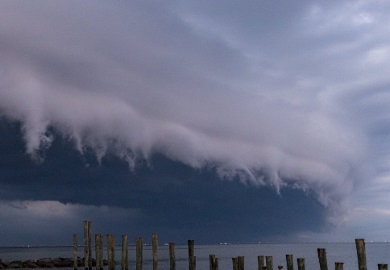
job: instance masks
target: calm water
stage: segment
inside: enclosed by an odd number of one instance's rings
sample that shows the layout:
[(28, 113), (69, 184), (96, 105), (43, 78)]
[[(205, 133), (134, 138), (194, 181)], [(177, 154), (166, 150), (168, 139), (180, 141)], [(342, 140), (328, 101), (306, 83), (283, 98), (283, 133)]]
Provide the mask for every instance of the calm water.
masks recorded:
[[(274, 270), (279, 265), (283, 265), (286, 270), (285, 254), (293, 254), (294, 258), (294, 268), (297, 269), (296, 262), (296, 258), (305, 258), (306, 270), (319, 269), (319, 265), (317, 255), (317, 248), (325, 248), (327, 253), (328, 269), (334, 269), (334, 262), (344, 262), (344, 269), (358, 269), (355, 242), (349, 243), (310, 243), (288, 244), (253, 244), (231, 245), (195, 245), (195, 255), (197, 258), (197, 270), (209, 270), (208, 258), (209, 254), (215, 254), (219, 260), (219, 269), (223, 270), (228, 269), (232, 269), (232, 257), (245, 256), (245, 269), (257, 269), (257, 255), (273, 256), (273, 260)], [(47, 257), (73, 257), (73, 247), (37, 247), (31, 248), (0, 248), (0, 259), (11, 261), (16, 260), (37, 259)], [(368, 269), (377, 269), (377, 263), (386, 263), (390, 264), (390, 243), (366, 243), (366, 248)], [(177, 246), (175, 248), (177, 270), (188, 269), (187, 254), (187, 246)], [(159, 246), (159, 270), (169, 269), (169, 256), (168, 246)], [(145, 246), (143, 255), (144, 261), (144, 269), (152, 269), (152, 254), (150, 246)], [(129, 269), (135, 269), (135, 247), (129, 246)], [(120, 262), (120, 247), (117, 247), (115, 253), (118, 263)], [(79, 247), (79, 256), (83, 256), (83, 248)], [(120, 269), (119, 265), (116, 269)]]

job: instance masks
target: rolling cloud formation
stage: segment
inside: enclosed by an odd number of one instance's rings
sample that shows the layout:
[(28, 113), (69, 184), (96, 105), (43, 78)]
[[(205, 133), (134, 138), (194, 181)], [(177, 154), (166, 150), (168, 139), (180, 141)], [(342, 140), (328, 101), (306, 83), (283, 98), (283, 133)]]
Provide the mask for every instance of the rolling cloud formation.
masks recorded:
[(53, 128), (82, 152), (92, 148), (98, 159), (109, 153), (126, 160), (131, 168), (136, 170), (138, 160), (148, 159), (158, 153), (196, 168), (215, 168), (221, 177), (235, 178), (258, 185), (270, 185), (278, 189), (288, 186), (313, 191), (336, 223), (344, 212), (348, 196), (368, 179), (372, 181), (389, 173), (388, 155), (389, 119), (390, 111), (387, 105), (390, 100), (388, 71), (390, 61), (389, 20), (384, 11), (390, 9), (387, 2), (375, 1), (376, 5), (363, 1), (282, 3), (227, 1), (223, 6), (206, 2), (167, 2), (39, 1), (29, 2), (1, 1), (0, 6), (0, 112), (4, 118), (22, 122), (27, 152), (38, 161), (44, 158), (44, 152), (56, 138), (51, 132)]

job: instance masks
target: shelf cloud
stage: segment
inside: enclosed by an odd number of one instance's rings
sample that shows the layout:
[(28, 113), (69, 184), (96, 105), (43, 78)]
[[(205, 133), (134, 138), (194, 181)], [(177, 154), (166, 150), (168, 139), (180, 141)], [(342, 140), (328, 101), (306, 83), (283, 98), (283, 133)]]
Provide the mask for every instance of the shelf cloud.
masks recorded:
[(285, 187), (311, 191), (327, 210), (329, 222), (339, 224), (345, 221), (358, 193), (367, 185), (384, 185), (388, 178), (389, 99), (389, 81), (387, 73), (390, 55), (386, 11), (390, 6), (381, 2), (374, 4), (354, 1), (321, 3), (303, 2), (299, 4), (257, 2), (243, 3), (228, 1), (222, 6), (207, 2), (164, 3), (136, 1), (127, 3), (62, 1), (57, 2), (41, 1), (22, 3), (18, 1), (4, 1), (0, 5), (0, 113), (5, 119), (21, 123), (26, 152), (38, 163), (45, 161), (45, 153), (59, 136), (68, 141), (82, 154), (91, 150), (100, 162), (106, 155), (113, 155), (127, 162), (130, 170), (136, 171), (140, 160), (149, 160), (158, 154), (196, 169), (214, 169), (222, 179), (235, 179), (256, 186), (271, 186), (278, 192)]

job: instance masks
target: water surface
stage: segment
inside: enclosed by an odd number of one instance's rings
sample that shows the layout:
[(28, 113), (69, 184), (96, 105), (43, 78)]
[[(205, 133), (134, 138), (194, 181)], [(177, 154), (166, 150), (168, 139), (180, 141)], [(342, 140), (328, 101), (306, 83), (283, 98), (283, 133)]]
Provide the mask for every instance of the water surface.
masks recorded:
[[(257, 269), (257, 255), (273, 256), (273, 260), (274, 270), (281, 264), (286, 270), (286, 254), (292, 254), (294, 258), (294, 268), (297, 269), (296, 262), (297, 258), (305, 258), (306, 269), (320, 269), (317, 254), (317, 248), (325, 248), (327, 253), (328, 269), (334, 269), (335, 262), (344, 262), (344, 269), (358, 269), (356, 248), (354, 242), (347, 243), (304, 243), (282, 244), (250, 244), (228, 245), (195, 245), (195, 255), (197, 258), (197, 270), (209, 270), (209, 264), (208, 259), (210, 254), (214, 254), (219, 258), (219, 270), (232, 269), (232, 257), (245, 256), (245, 269)], [(45, 258), (66, 257), (72, 258), (73, 254), (73, 247), (20, 247), (4, 248), (0, 248), (0, 259), (9, 261)], [(385, 242), (377, 243), (366, 243), (366, 248), (368, 269), (377, 269), (377, 263), (390, 263), (390, 243)], [(176, 270), (188, 269), (188, 253), (186, 245), (177, 245), (175, 248), (176, 262)], [(159, 270), (169, 269), (169, 253), (168, 246), (159, 246), (158, 254), (159, 258)], [(152, 269), (152, 255), (151, 246), (144, 246), (143, 255), (143, 261), (144, 269)], [(129, 269), (135, 269), (135, 246), (129, 246)], [(118, 264), (120, 264), (121, 247), (117, 245), (115, 255)], [(81, 258), (83, 255), (83, 247), (79, 247), (78, 253)], [(105, 259), (108, 254), (104, 254)], [(121, 268), (117, 265), (117, 269)]]

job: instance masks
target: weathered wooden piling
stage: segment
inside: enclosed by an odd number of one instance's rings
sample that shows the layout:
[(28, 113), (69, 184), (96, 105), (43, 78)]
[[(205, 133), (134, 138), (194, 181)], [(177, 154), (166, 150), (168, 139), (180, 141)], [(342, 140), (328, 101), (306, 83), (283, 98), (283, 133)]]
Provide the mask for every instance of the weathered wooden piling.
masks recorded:
[(211, 255), (209, 255), (209, 266), (210, 270), (218, 270), (218, 258), (213, 254)]
[(92, 222), (90, 221), (88, 221), (88, 249), (89, 247), (88, 254), (89, 258), (88, 259), (88, 266), (90, 270), (92, 270)]
[(173, 243), (169, 243), (169, 252), (170, 266), (170, 270), (175, 270), (176, 268), (175, 251), (175, 244)]
[(297, 258), (297, 260), (298, 270), (305, 270), (305, 259), (303, 258)]
[(355, 239), (356, 248), (357, 252), (358, 262), (359, 270), (367, 270), (366, 253), (365, 248), (365, 244), (364, 239)]
[(78, 268), (78, 239), (77, 234), (73, 234), (73, 262), (74, 270), (77, 270)]
[(153, 270), (158, 270), (158, 239), (157, 234), (152, 234), (152, 246), (153, 266)]
[(287, 270), (292, 270), (294, 269), (293, 262), (293, 255), (291, 254), (287, 254), (286, 256), (286, 260)]
[(194, 255), (194, 240), (188, 240), (188, 254), (189, 266), (189, 270), (195, 270), (196, 268), (196, 257)]
[(84, 227), (83, 226), (84, 232), (84, 268), (87, 269), (88, 269), (88, 257), (89, 259), (88, 252), (89, 248), (88, 247), (88, 221), (84, 221), (83, 223)]
[(343, 270), (343, 267), (344, 263), (342, 262), (335, 262), (335, 270)]
[(99, 234), (95, 234), (95, 250), (96, 266), (96, 270), (100, 269), (99, 253), (99, 245), (100, 241), (99, 238)]
[(266, 264), (267, 270), (273, 270), (273, 257), (271, 256), (266, 256)]
[(128, 270), (128, 239), (127, 235), (122, 235), (122, 250), (121, 265), (121, 269), (124, 270)]
[(236, 257), (232, 258), (232, 260), (233, 270), (238, 270), (238, 259), (239, 258)]
[(388, 265), (386, 264), (378, 264), (378, 270), (388, 270)]
[(262, 270), (265, 265), (264, 264), (264, 256), (260, 255), (256, 258), (258, 258), (258, 270)]
[(99, 247), (98, 251), (99, 255), (99, 261), (100, 269), (96, 269), (98, 270), (102, 270), (103, 268), (103, 241), (104, 239), (103, 234), (99, 234)]
[(196, 270), (196, 256), (194, 256), (190, 258), (190, 266), (191, 268), (189, 269), (194, 270)]
[(238, 256), (238, 270), (244, 270), (244, 265), (245, 267), (244, 262), (244, 256)]
[(114, 251), (115, 243), (115, 239), (114, 235), (110, 234), (107, 234), (107, 246), (108, 264), (108, 269), (110, 270), (114, 270), (115, 268), (116, 263), (115, 262), (115, 249)]
[(85, 221), (83, 222), (84, 224), (84, 268), (87, 270), (91, 270), (92, 268), (92, 257), (91, 250), (92, 252), (91, 229), (91, 221)]
[(194, 240), (188, 240), (188, 258), (193, 257), (194, 255)]
[(323, 248), (318, 248), (317, 250), (318, 256), (320, 267), (321, 270), (328, 270), (326, 254), (326, 250)]
[(95, 234), (95, 249), (96, 265), (96, 270), (100, 270), (101, 269), (100, 262), (100, 257), (99, 259), (100, 253), (99, 251), (100, 247), (100, 234)]
[(142, 270), (143, 264), (143, 238), (141, 237), (137, 237), (136, 240), (136, 270)]

